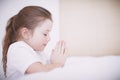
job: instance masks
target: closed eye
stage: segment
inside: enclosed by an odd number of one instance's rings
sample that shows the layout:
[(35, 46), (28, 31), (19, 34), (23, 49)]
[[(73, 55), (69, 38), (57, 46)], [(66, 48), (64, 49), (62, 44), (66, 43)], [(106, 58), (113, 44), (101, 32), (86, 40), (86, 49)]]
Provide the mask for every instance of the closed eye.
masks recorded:
[(45, 36), (47, 36), (47, 34), (42, 34)]

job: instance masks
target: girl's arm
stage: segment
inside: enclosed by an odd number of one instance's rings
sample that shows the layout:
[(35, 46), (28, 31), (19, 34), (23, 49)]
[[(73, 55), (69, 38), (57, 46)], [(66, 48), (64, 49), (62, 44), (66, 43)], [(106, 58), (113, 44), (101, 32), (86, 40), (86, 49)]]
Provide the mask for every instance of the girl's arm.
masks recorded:
[(54, 50), (52, 52), (51, 57), (51, 61), (50, 59), (51, 63), (49, 64), (44, 65), (39, 62), (34, 63), (28, 67), (27, 71), (26, 69), (26, 74), (28, 74), (38, 72), (45, 72), (55, 69), (53, 68), (62, 67), (63, 66), (66, 60), (68, 53), (67, 55), (67, 50), (65, 44), (65, 42), (63, 41), (59, 41), (56, 46)]
[(26, 70), (26, 74), (34, 73), (39, 72), (47, 72), (53, 69), (61, 66), (62, 65), (56, 64), (52, 64), (44, 65), (38, 62), (35, 63), (34, 63)]

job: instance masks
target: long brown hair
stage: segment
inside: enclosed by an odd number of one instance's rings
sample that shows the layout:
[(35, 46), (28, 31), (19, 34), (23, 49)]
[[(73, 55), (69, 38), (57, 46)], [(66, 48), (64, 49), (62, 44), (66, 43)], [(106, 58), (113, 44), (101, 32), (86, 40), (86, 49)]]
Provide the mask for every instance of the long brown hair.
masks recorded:
[(2, 54), (3, 52), (3, 57), (2, 59), (3, 63), (3, 67), (5, 76), (6, 76), (7, 60), (7, 52), (10, 45), (11, 44), (17, 41), (18, 37), (20, 37), (19, 32), (20, 28), (25, 27), (31, 30), (33, 30), (38, 23), (44, 21), (45, 19), (49, 19), (52, 20), (51, 15), (51, 13), (47, 10), (41, 7), (37, 6), (26, 6), (28, 7), (24, 7), (21, 11), (20, 9), (20, 12), (11, 18), (9, 20), (7, 24), (5, 38), (4, 36), (3, 45), (3, 50)]

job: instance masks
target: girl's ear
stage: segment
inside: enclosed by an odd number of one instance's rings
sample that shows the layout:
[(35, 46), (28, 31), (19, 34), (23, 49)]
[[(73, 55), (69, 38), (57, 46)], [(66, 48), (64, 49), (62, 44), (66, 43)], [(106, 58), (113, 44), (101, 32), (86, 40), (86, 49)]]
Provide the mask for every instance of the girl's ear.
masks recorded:
[(22, 38), (26, 40), (30, 39), (31, 35), (32, 35), (30, 30), (24, 27), (25, 28), (21, 28), (21, 30), (20, 30)]

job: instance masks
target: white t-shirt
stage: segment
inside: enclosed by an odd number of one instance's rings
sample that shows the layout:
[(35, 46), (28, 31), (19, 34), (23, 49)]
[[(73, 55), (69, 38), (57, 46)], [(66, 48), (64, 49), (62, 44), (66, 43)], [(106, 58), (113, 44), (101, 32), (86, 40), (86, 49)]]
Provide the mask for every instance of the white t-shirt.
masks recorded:
[(48, 63), (47, 62), (47, 59), (43, 53), (38, 54), (38, 53), (33, 50), (28, 44), (23, 41), (20, 41), (16, 42), (10, 45), (9, 50), (8, 48), (7, 59), (7, 76), (6, 80), (15, 80), (25, 75), (25, 72), (30, 65), (36, 62), (40, 62), (44, 64)]

